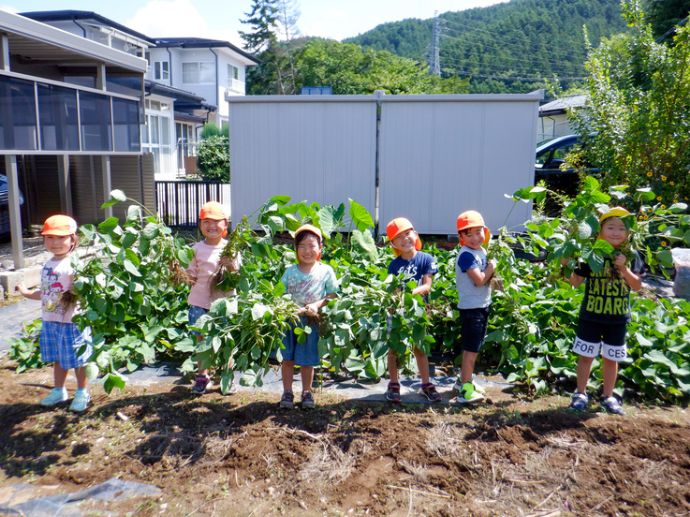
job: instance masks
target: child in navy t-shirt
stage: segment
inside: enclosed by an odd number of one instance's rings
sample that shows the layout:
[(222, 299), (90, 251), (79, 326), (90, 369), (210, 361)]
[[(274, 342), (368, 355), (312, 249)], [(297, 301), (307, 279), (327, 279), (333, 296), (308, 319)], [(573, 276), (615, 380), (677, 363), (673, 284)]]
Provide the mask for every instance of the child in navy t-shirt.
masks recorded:
[[(387, 234), (396, 257), (390, 264), (387, 273), (395, 275), (402, 275), (406, 281), (414, 280), (418, 283), (411, 293), (422, 295), (426, 301), (431, 290), (432, 278), (438, 269), (433, 257), (427, 253), (421, 252), (422, 243), (411, 222), (405, 218), (395, 218), (387, 226)], [(441, 398), (434, 385), (430, 382), (429, 363), (428, 359), (424, 352), (415, 346), (413, 350), (422, 381), (421, 392), (431, 403), (440, 402)], [(386, 394), (386, 400), (396, 403), (400, 403), (400, 388), (398, 372), (397, 355), (392, 349), (388, 351), (388, 366), (390, 378)]]

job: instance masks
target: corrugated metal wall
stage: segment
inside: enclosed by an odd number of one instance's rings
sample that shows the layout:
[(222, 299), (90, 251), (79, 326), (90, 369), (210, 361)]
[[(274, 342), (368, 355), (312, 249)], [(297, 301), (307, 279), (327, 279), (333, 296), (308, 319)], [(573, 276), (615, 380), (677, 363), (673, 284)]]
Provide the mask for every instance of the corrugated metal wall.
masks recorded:
[(529, 217), (530, 207), (525, 204), (516, 205), (504, 196), (533, 183), (538, 102), (519, 96), (513, 100), (492, 101), (490, 96), (466, 96), (456, 99), (428, 100), (382, 99), (380, 141), (380, 230), (384, 231), (386, 222), (397, 216), (407, 216), (420, 232), (430, 234), (452, 234), (456, 232), (455, 219), (460, 212), (469, 209), (481, 211), (489, 228), (496, 229), (503, 225), (516, 228)]
[(353, 198), (374, 213), (375, 196), (376, 105), (372, 97), (341, 97), (338, 102), (313, 102), (299, 101), (299, 97), (271, 97), (243, 97), (241, 103), (230, 102), (231, 182), (232, 221), (239, 221), (243, 215), (252, 213), (271, 197), (279, 194), (291, 196), (293, 201), (306, 200), (323, 204), (339, 204)]
[[(384, 232), (387, 221), (396, 216), (408, 216), (422, 234), (455, 234), (455, 218), (459, 212), (470, 208), (482, 211), (491, 229), (501, 226), (517, 227), (528, 218), (530, 207), (524, 203), (516, 206), (503, 196), (533, 182), (539, 93), (522, 95), (335, 96), (301, 97), (265, 96), (230, 98), (230, 131), (233, 221), (252, 213), (272, 195), (286, 194), (295, 199), (337, 204), (352, 198), (363, 204), (374, 214), (376, 198), (376, 152), (379, 151), (379, 230)], [(379, 105), (381, 118), (378, 137), (376, 116)]]

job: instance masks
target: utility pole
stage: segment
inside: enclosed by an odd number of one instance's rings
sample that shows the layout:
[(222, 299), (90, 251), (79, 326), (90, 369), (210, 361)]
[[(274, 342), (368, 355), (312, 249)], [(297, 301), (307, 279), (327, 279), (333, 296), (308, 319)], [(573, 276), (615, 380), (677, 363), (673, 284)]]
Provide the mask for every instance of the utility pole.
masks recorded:
[(438, 15), (438, 11), (435, 12), (432, 35), (432, 42), (429, 54), (429, 75), (441, 76), (440, 57), (440, 19)]

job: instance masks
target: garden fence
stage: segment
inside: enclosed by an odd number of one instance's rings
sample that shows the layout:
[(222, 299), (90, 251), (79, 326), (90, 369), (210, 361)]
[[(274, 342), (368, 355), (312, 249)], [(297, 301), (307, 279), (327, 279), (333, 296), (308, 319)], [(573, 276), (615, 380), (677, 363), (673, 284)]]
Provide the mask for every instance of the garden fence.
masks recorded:
[(197, 226), (199, 210), (202, 205), (208, 201), (217, 201), (224, 205), (230, 214), (230, 189), (229, 184), (219, 182), (201, 181), (156, 181), (156, 204), (158, 213), (167, 226), (174, 228), (193, 228)]

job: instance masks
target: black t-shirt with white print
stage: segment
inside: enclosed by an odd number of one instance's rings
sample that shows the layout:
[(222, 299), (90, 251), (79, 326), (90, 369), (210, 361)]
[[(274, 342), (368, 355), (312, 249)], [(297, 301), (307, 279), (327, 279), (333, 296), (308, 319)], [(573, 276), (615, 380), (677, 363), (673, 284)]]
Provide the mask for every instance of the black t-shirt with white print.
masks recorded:
[[(630, 288), (613, 264), (612, 259), (606, 258), (603, 269), (597, 273), (593, 272), (588, 264), (580, 263), (574, 273), (585, 278), (585, 292), (580, 311), (580, 320), (604, 323), (627, 323), (630, 319)], [(641, 275), (644, 271), (644, 263), (636, 252), (634, 257), (628, 266), (634, 274)]]

